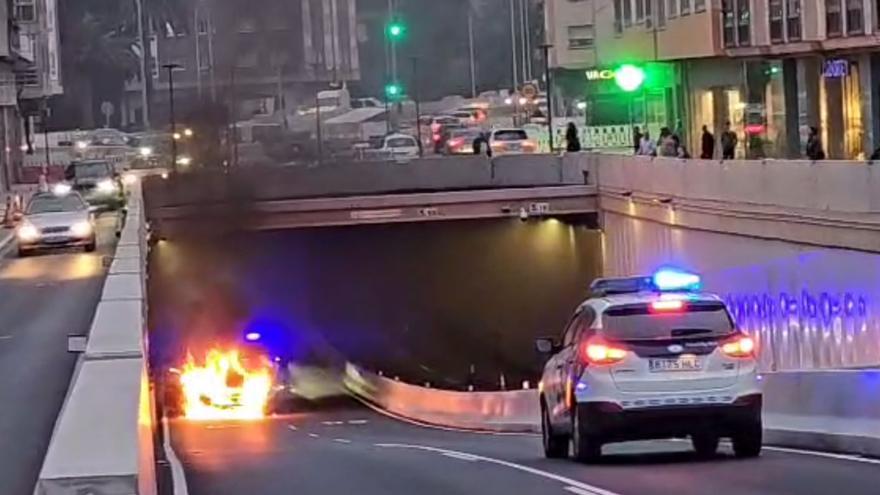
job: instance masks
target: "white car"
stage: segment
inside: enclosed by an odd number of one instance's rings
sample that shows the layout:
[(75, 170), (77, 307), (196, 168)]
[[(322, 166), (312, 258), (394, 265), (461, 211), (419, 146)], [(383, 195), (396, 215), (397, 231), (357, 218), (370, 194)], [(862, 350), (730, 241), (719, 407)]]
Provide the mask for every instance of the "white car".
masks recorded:
[(537, 151), (537, 144), (529, 138), (527, 132), (523, 129), (509, 128), (493, 129), (489, 137), (489, 144), (494, 155), (534, 153)]
[(56, 193), (38, 193), (30, 199), (23, 218), (16, 231), (19, 256), (26, 256), (33, 251), (40, 249), (67, 247), (82, 247), (88, 253), (96, 250), (96, 231), (92, 215), (88, 205), (79, 193), (67, 190)]
[(621, 279), (598, 279), (591, 287), (593, 294), (577, 308), (560, 340), (538, 339), (538, 350), (549, 355), (539, 387), (544, 451), (548, 458), (567, 457), (571, 445), (573, 458), (582, 462), (590, 462), (600, 457), (603, 444), (635, 440), (690, 437), (697, 454), (709, 456), (715, 453), (721, 437), (730, 437), (737, 457), (760, 456), (762, 441), (762, 396), (756, 358), (755, 341), (738, 330), (720, 297), (698, 291), (699, 276), (685, 272), (662, 270), (652, 276)]
[(380, 153), (387, 156), (392, 159), (414, 159), (419, 157), (419, 145), (417, 140), (412, 136), (400, 133), (387, 135), (383, 139), (382, 146), (380, 149)]

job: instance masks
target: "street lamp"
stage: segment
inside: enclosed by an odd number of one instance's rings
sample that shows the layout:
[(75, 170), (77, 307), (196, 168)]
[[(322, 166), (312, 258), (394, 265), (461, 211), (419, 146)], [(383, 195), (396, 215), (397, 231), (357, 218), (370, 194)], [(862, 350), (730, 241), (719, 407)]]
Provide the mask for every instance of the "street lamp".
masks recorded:
[(170, 111), (169, 113), (172, 137), (171, 144), (172, 150), (172, 170), (176, 170), (177, 164), (177, 145), (178, 135), (176, 131), (174, 96), (174, 85), (173, 74), (174, 70), (181, 69), (181, 65), (175, 63), (163, 64), (162, 67), (168, 71), (169, 89)]

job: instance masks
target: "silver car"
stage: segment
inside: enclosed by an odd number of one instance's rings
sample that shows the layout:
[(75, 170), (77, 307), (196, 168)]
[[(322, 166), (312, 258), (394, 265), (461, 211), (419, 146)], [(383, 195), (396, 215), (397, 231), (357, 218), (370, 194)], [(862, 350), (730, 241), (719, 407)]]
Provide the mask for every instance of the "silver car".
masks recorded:
[(23, 220), (16, 230), (19, 256), (25, 256), (31, 252), (40, 249), (68, 247), (83, 247), (87, 253), (96, 250), (96, 236), (94, 220), (88, 205), (81, 195), (73, 191), (64, 193), (41, 193), (34, 195), (28, 203)]

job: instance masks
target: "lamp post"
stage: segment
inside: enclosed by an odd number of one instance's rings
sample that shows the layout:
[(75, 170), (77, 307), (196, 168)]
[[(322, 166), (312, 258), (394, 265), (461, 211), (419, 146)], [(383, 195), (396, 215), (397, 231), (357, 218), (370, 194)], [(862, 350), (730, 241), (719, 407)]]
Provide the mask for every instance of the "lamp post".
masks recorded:
[(420, 87), (418, 67), (418, 57), (412, 57), (413, 71), (413, 83), (416, 117), (416, 127), (419, 152), (419, 156), (423, 158), (423, 147), (421, 127), (420, 91)]
[(553, 45), (548, 43), (545, 43), (541, 45), (543, 52), (545, 75), (545, 80), (547, 96), (547, 115), (549, 142), (550, 152), (552, 153), (554, 149), (553, 109), (553, 88), (550, 67), (549, 55), (550, 49)]
[(182, 68), (180, 64), (170, 63), (161, 66), (168, 71), (169, 96), (170, 108), (169, 115), (171, 130), (171, 142), (172, 164), (171, 170), (176, 171), (177, 163), (177, 140), (174, 98), (174, 85), (173, 74), (174, 70)]

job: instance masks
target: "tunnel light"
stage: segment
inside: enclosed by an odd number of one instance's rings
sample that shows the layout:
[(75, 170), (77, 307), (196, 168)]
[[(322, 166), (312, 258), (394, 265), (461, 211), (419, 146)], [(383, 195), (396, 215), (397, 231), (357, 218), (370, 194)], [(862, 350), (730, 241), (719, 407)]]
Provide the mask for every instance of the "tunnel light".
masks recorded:
[(245, 340), (249, 342), (254, 342), (259, 341), (262, 337), (260, 333), (258, 332), (248, 332), (245, 336)]
[(700, 289), (701, 285), (701, 279), (699, 275), (692, 273), (671, 269), (662, 269), (654, 274), (653, 281), (655, 287), (661, 291), (695, 291)]

